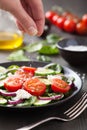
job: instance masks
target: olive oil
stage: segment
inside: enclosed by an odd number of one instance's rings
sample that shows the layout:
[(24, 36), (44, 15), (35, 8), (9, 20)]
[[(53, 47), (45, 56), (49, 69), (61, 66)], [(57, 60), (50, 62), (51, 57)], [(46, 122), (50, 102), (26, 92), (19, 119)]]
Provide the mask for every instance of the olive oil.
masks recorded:
[(21, 46), (23, 42), (23, 35), (18, 33), (6, 32), (2, 31), (1, 33), (0, 31), (0, 50), (10, 50), (15, 49)]

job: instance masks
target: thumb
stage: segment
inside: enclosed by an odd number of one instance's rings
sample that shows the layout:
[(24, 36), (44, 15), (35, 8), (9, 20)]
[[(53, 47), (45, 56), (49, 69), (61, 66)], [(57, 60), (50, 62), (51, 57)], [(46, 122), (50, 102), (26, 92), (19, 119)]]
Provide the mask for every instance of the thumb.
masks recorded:
[[(33, 36), (37, 35), (38, 31), (37, 32), (37, 27), (34, 21), (24, 9), (20, 3), (19, 4), (19, 5), (15, 7), (14, 8), (11, 12), (17, 19), (23, 28), (29, 35)], [(18, 8), (17, 9), (17, 7), (18, 7)]]

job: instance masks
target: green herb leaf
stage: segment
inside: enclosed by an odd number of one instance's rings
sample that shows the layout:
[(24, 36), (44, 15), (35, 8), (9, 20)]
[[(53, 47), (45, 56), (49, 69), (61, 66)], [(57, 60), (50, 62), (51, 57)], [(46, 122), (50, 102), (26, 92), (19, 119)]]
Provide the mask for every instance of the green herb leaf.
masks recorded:
[(22, 50), (17, 50), (19, 51), (15, 51), (10, 54), (7, 58), (8, 60), (15, 61), (29, 61), (28, 56), (27, 58), (24, 54), (24, 51)]
[(41, 49), (43, 45), (47, 43), (47, 41), (45, 40), (41, 40), (43, 41), (37, 41), (39, 42), (32, 43), (24, 47), (23, 49), (30, 53), (35, 52)]
[(52, 55), (60, 53), (59, 52), (58, 48), (54, 45), (49, 46), (51, 45), (46, 45), (42, 47), (39, 51), (40, 54), (48, 55)]
[(47, 41), (47, 42), (52, 44), (57, 43), (60, 39), (61, 37), (56, 34), (51, 34), (46, 37)]
[(51, 58), (47, 56), (43, 55), (38, 55), (37, 58), (37, 60), (47, 62), (51, 62)]

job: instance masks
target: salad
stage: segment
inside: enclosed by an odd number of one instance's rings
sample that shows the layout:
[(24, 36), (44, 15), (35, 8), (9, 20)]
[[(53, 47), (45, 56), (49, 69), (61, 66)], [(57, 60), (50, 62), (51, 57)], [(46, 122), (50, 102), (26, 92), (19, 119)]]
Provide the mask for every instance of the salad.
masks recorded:
[(44, 67), (40, 67), (24, 66), (12, 65), (6, 68), (2, 66), (0, 66), (0, 105), (3, 106), (13, 107), (34, 106), (41, 106), (53, 103), (53, 102), (57, 102), (64, 99), (65, 98), (73, 93), (76, 89), (76, 87), (74, 83), (74, 77), (64, 74), (64, 71), (62, 66), (58, 64), (54, 63), (50, 63), (52, 64), (45, 65)]

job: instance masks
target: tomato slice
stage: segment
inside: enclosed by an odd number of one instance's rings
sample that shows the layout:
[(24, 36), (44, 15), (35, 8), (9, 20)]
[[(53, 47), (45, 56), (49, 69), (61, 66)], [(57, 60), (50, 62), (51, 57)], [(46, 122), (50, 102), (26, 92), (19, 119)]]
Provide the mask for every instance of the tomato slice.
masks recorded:
[(69, 85), (64, 81), (60, 79), (56, 78), (52, 80), (52, 84), (51, 87), (54, 92), (58, 92), (65, 93), (69, 91), (70, 89), (70, 85)]
[(43, 95), (46, 89), (46, 85), (43, 83), (37, 78), (31, 78), (33, 79), (29, 79), (25, 81), (24, 85), (24, 89), (30, 93), (31, 94), (35, 96), (38, 96)]
[(34, 75), (35, 72), (37, 68), (24, 66), (22, 68), (25, 72), (32, 73)]
[(6, 89), (11, 92), (16, 91), (17, 91), (17, 90), (22, 88), (22, 84), (23, 84), (22, 80), (19, 79), (21, 78), (14, 76), (10, 77), (9, 77), (5, 80), (4, 85), (5, 89)]
[(34, 73), (36, 69), (37, 68), (33, 68), (23, 67), (21, 68), (15, 72), (15, 75), (20, 77), (20, 79), (24, 81), (28, 78), (29, 78), (33, 77)]

